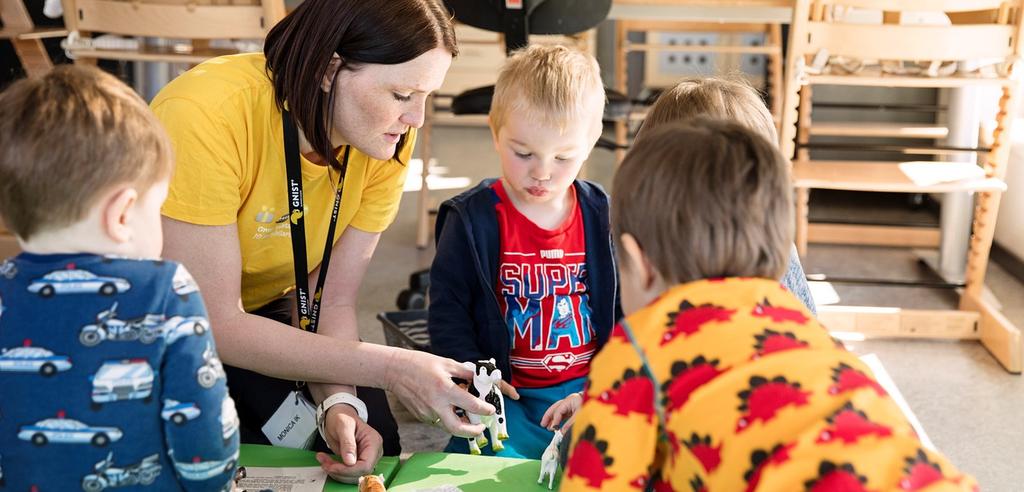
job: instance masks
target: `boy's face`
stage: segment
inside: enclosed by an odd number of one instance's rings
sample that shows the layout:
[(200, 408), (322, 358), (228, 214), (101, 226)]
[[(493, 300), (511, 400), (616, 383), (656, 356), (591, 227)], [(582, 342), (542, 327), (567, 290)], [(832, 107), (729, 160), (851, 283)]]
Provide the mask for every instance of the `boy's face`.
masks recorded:
[(583, 116), (576, 121), (567, 122), (563, 131), (556, 126), (539, 122), (525, 112), (509, 112), (504, 123), (494, 135), (495, 147), (499, 155), (505, 189), (516, 204), (541, 204), (554, 203), (563, 198), (594, 146), (601, 133), (601, 115), (599, 111), (583, 111)]
[(163, 178), (141, 194), (138, 200), (133, 206), (130, 225), (132, 229), (134, 256), (149, 258), (155, 258), (160, 256), (163, 244), (161, 218), (160, 210), (168, 194), (169, 179)]

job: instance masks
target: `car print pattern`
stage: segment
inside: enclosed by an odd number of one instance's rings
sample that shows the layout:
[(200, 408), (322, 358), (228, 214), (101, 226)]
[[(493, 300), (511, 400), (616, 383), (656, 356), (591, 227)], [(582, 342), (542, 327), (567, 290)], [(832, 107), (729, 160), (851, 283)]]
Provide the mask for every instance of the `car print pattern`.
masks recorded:
[[(83, 490), (89, 492), (117, 489), (188, 490), (226, 490), (237, 463), (239, 417), (227, 390), (223, 366), (218, 356), (199, 288), (185, 268), (171, 261), (78, 255), (24, 255), (7, 260), (0, 267), (0, 386), (3, 390), (0, 436), (2, 486), (11, 490)], [(188, 456), (185, 463), (172, 462), (170, 456)], [(60, 473), (53, 473), (53, 462), (60, 462)]]

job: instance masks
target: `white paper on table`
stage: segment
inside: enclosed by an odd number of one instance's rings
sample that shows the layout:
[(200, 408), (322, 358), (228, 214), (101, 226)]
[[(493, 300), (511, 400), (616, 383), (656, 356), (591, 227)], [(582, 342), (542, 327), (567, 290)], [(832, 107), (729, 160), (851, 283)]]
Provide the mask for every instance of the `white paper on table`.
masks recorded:
[(284, 468), (262, 467), (255, 467), (245, 466), (245, 478), (238, 480), (235, 490), (246, 490), (250, 491), (271, 490), (275, 492), (322, 492), (327, 480), (327, 473), (321, 467), (290, 467)]

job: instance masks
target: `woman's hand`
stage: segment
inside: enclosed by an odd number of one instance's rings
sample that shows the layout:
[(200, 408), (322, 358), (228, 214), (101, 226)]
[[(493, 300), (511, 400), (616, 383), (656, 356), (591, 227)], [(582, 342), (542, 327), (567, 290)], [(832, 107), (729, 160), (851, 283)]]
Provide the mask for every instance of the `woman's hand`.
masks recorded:
[(348, 404), (339, 403), (329, 408), (324, 419), (325, 440), (333, 452), (342, 458), (342, 462), (338, 462), (326, 453), (317, 453), (317, 459), (325, 471), (336, 481), (353, 484), (357, 483), (359, 477), (371, 473), (382, 455), (383, 439), (377, 431), (359, 418), (356, 410)]
[(472, 379), (474, 371), (450, 359), (439, 357), (425, 352), (400, 349), (395, 349), (389, 363), (384, 377), (385, 389), (395, 394), (410, 411), (422, 422), (442, 425), (450, 434), (461, 437), (472, 437), (483, 433), (485, 427), (481, 424), (474, 425), (461, 421), (453, 409), (457, 407), (478, 415), (492, 415), (495, 411), (494, 407), (475, 397), (454, 383), (451, 378)]
[(582, 393), (572, 393), (566, 397), (552, 404), (546, 411), (542, 418), (540, 425), (550, 430), (563, 429), (569, 427), (574, 419), (575, 415), (581, 407), (582, 403)]

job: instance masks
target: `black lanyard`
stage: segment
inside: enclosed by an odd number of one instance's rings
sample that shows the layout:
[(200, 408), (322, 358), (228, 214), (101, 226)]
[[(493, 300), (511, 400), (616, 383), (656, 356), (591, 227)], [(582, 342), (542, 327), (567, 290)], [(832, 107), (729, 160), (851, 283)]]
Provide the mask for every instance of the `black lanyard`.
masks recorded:
[(313, 333), (317, 331), (321, 301), (333, 245), (333, 241), (342, 197), (342, 188), (346, 172), (351, 146), (346, 146), (339, 176), (335, 199), (317, 282), (317, 290), (311, 300), (309, 292), (307, 256), (303, 205), (302, 178), (297, 128), (288, 111), (282, 113), (287, 175), (287, 194), (296, 286), (295, 286), (300, 328)]

